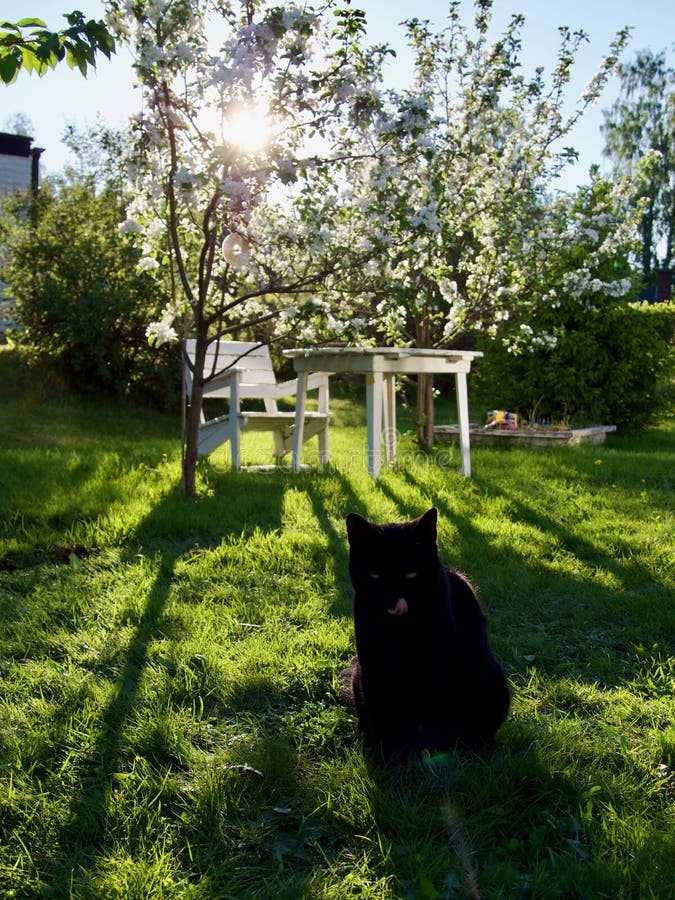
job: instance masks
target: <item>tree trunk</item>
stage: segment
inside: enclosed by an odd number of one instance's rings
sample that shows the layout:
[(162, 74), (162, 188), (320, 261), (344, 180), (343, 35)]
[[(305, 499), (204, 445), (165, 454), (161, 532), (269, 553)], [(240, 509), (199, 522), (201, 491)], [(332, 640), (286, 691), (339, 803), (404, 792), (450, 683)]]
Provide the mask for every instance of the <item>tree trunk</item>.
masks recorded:
[[(196, 385), (194, 382), (192, 394), (190, 399), (187, 419), (186, 440), (183, 462), (182, 480), (183, 494), (187, 497), (194, 497), (196, 493), (196, 474), (198, 443), (198, 435), (200, 419), (199, 410), (195, 400), (195, 391)], [(198, 405), (201, 407), (201, 397)]]
[(654, 251), (653, 242), (654, 220), (653, 200), (651, 200), (642, 220), (641, 230), (642, 232), (642, 242), (641, 257), (643, 280), (643, 286), (651, 285), (653, 273), (653, 261)]
[(192, 374), (192, 386), (188, 400), (188, 408), (182, 474), (182, 485), (184, 497), (194, 497), (196, 493), (196, 470), (198, 458), (198, 442), (203, 396), (204, 372), (207, 344), (207, 336), (198, 334), (195, 347), (194, 370)]
[(434, 441), (433, 428), (434, 420), (433, 397), (433, 376), (429, 374), (418, 374), (417, 401), (417, 436), (419, 444), (423, 449), (428, 451), (432, 449)]
[[(417, 385), (417, 418), (416, 422), (418, 443), (423, 450), (428, 451), (432, 449), (434, 441), (433, 434), (433, 420), (434, 416), (433, 403), (433, 374), (418, 374)], [(415, 325), (415, 332), (416, 346), (422, 348), (428, 348), (432, 346), (430, 338), (429, 306), (426, 298), (429, 292), (429, 286), (423, 291), (425, 299)]]

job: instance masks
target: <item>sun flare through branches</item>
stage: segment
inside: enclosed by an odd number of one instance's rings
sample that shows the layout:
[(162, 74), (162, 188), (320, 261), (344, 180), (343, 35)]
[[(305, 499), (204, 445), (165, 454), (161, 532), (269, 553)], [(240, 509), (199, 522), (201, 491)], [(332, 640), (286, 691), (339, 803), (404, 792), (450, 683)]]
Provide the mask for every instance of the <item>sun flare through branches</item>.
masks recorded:
[(273, 127), (266, 108), (263, 104), (246, 105), (238, 103), (231, 106), (224, 116), (222, 125), (223, 137), (230, 143), (234, 144), (244, 151), (253, 153), (263, 150), (270, 141), (273, 135)]

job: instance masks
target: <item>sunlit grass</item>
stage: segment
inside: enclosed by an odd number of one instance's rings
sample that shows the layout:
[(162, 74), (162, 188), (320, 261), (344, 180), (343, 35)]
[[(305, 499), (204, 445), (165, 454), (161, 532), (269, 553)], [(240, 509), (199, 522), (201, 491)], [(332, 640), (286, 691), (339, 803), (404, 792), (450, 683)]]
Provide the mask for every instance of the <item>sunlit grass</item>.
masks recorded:
[[(482, 897), (659, 898), (674, 894), (675, 787), (672, 425), (610, 438), (606, 446), (547, 451), (474, 449), (472, 480), (461, 478), (457, 451), (440, 447), (431, 459), (417, 454), (411, 437), (402, 435), (400, 466), (373, 483), (365, 472), (363, 398), (333, 392), (332, 467), (326, 472), (230, 472), (225, 449), (200, 467), (199, 496), (190, 502), (180, 496), (177, 421), (103, 400), (66, 398), (27, 381), (0, 395), (0, 733), (0, 882), (6, 895), (109, 898), (186, 897), (467, 897), (473, 883)], [(417, 515), (432, 504), (439, 507), (443, 557), (470, 574), (481, 592), (494, 645), (514, 689), (513, 709), (490, 755), (470, 760), (453, 754), (385, 771), (364, 760), (350, 712), (339, 705), (335, 675), (353, 652), (344, 516), (352, 508), (379, 520)], [(244, 446), (244, 461), (272, 462), (269, 438), (262, 436)]]

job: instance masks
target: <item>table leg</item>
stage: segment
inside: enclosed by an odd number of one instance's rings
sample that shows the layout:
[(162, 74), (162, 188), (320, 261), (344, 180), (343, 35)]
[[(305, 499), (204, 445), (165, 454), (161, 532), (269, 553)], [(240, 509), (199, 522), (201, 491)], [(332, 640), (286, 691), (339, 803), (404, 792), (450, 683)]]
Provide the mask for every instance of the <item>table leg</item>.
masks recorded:
[(292, 457), (292, 469), (294, 473), (300, 470), (302, 446), (303, 446), (305, 414), (307, 394), (307, 383), (308, 373), (303, 371), (298, 373), (297, 380), (296, 403), (294, 427)]
[[(319, 450), (319, 464), (323, 466), (327, 465), (329, 461), (329, 425), (327, 421), (325, 428), (319, 432), (318, 438)], [(323, 384), (319, 387), (318, 396), (318, 411), (327, 415), (329, 414), (329, 383), (327, 375)]]
[(368, 456), (368, 467), (370, 475), (374, 478), (379, 477), (381, 466), (382, 413), (383, 405), (383, 377), (381, 372), (375, 372), (366, 376), (366, 401)]
[(395, 394), (396, 388), (396, 375), (389, 373), (384, 375), (384, 404), (383, 408), (384, 420), (384, 436), (385, 462), (387, 466), (394, 465), (396, 461), (396, 443), (397, 439), (396, 430), (396, 398)]
[(462, 472), (466, 477), (470, 477), (471, 473), (470, 444), (467, 380), (465, 372), (458, 372), (455, 374), (456, 386), (456, 394), (459, 422), (460, 442), (462, 465)]

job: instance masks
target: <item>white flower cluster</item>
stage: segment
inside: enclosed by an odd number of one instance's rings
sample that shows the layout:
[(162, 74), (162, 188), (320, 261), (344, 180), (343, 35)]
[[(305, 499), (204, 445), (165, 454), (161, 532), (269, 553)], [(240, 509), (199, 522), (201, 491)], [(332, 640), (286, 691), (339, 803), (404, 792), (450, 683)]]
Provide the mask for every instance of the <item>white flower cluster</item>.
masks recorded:
[(150, 344), (156, 346), (161, 346), (162, 344), (176, 340), (178, 336), (170, 321), (163, 319), (156, 322), (152, 322), (147, 326), (145, 334)]
[(379, 127), (379, 133), (383, 136), (395, 135), (400, 136), (411, 136), (416, 137), (428, 127), (431, 110), (430, 102), (425, 96), (418, 94), (410, 94), (402, 98), (399, 108), (394, 111), (389, 118), (384, 118)]
[(406, 324), (408, 316), (408, 311), (406, 307), (401, 304), (392, 304), (391, 301), (385, 300), (377, 304), (376, 309), (377, 314), (382, 326), (387, 333), (400, 333), (404, 328)]
[(184, 308), (184, 304), (178, 303), (168, 303), (162, 311), (160, 320), (149, 323), (146, 329), (146, 336), (150, 344), (157, 347), (169, 342), (176, 340), (178, 336), (173, 324), (178, 315), (180, 315)]
[(141, 234), (145, 231), (143, 224), (133, 218), (127, 217), (118, 227), (120, 234)]
[(608, 281), (595, 277), (588, 271), (563, 272), (562, 281), (562, 290), (569, 296), (579, 300), (598, 294), (608, 297), (617, 298), (627, 297), (632, 289), (632, 281), (628, 278), (624, 278)]

